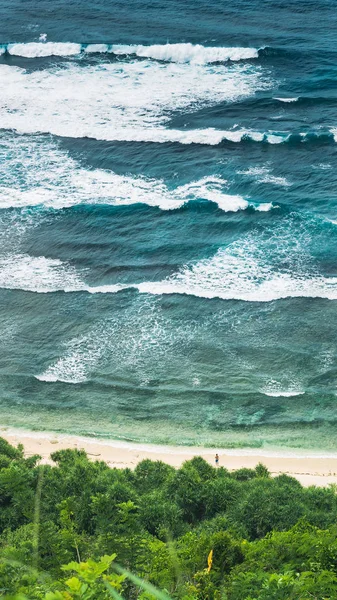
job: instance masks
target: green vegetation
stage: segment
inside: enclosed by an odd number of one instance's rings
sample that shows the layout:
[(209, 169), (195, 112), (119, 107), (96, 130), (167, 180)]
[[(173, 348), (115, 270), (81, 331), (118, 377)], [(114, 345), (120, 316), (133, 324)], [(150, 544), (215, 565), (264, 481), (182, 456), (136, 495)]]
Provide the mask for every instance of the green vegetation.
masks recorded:
[(103, 600), (108, 599), (170, 600), (304, 600), (337, 598), (337, 497), (335, 488), (303, 488), (298, 481), (285, 475), (272, 478), (262, 464), (255, 469), (241, 469), (232, 473), (223, 468), (214, 468), (199, 457), (187, 462), (178, 471), (161, 462), (143, 461), (134, 469), (111, 469), (103, 462), (90, 462), (83, 451), (71, 450), (55, 452), (52, 456), (56, 466), (38, 465), (38, 457), (23, 458), (23, 448), (15, 449), (0, 437), (0, 597), (14, 600)]

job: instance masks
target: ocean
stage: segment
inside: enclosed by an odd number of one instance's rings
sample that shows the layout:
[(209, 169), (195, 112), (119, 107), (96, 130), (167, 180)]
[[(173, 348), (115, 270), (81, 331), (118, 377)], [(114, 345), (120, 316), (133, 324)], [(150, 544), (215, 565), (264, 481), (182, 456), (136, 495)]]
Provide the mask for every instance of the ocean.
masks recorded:
[(210, 0), (95, 1), (79, 0), (14, 0), (9, 4), (0, 0), (0, 424), (145, 442), (240, 447), (337, 448), (337, 106), (337, 12), (334, 0)]

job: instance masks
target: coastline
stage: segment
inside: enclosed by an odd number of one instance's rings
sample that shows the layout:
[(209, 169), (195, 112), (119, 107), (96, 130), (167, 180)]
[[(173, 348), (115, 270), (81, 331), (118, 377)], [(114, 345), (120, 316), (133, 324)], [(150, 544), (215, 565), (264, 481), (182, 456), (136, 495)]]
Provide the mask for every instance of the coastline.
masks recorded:
[(198, 447), (194, 446), (181, 446), (155, 445), (120, 441), (109, 439), (101, 439), (60, 433), (30, 431), (22, 429), (6, 427), (0, 427), (0, 436), (13, 445), (23, 444), (26, 456), (40, 454), (42, 464), (53, 464), (49, 455), (57, 450), (69, 448), (85, 450), (91, 460), (101, 460), (107, 463), (110, 467), (123, 468), (135, 468), (138, 463), (145, 459), (160, 460), (176, 467), (181, 466), (183, 462), (197, 456), (201, 456), (210, 463), (214, 465), (214, 456), (217, 451), (220, 458), (219, 465), (232, 470), (244, 467), (253, 468), (260, 462), (266, 465), (274, 477), (283, 473), (296, 478), (305, 486), (327, 486), (331, 484), (337, 484), (337, 454), (300, 450), (293, 452), (282, 449), (269, 450), (246, 448), (234, 449)]

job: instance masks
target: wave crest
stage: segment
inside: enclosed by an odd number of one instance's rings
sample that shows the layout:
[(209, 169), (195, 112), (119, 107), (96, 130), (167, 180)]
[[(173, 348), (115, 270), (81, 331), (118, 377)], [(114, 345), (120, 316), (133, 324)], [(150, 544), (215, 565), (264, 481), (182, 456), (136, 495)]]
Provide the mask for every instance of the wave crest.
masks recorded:
[[(178, 272), (163, 280), (123, 284), (118, 283), (98, 286), (89, 286), (83, 279), (81, 275), (75, 268), (60, 261), (43, 257), (15, 256), (5, 257), (0, 263), (0, 287), (44, 293), (56, 291), (98, 293), (114, 293), (130, 288), (137, 289), (140, 293), (154, 295), (177, 294), (190, 295), (208, 299), (217, 298), (225, 300), (237, 300), (253, 302), (265, 302), (292, 297), (324, 298), (332, 300), (337, 299), (337, 277), (326, 277), (317, 272), (310, 257), (306, 255), (305, 240), (296, 240), (299, 246), (296, 251), (298, 265), (291, 265), (286, 271), (284, 267), (282, 256), (269, 256), (267, 248), (273, 233), (268, 231), (265, 237), (257, 240), (252, 234), (231, 244), (226, 248), (220, 248), (214, 256), (199, 261), (194, 264), (182, 267)], [(293, 231), (287, 231), (288, 238), (278, 232), (274, 236), (275, 247), (281, 248), (279, 241), (283, 240), (283, 249), (286, 259), (288, 256), (289, 244), (293, 238)]]
[(3, 54), (6, 52), (11, 55), (27, 58), (36, 58), (54, 56), (64, 57), (77, 55), (81, 53), (81, 44), (73, 43), (43, 42), (30, 42), (26, 43), (9, 44), (5, 46), (2, 46)]
[(188, 63), (203, 64), (219, 62), (236, 61), (258, 58), (258, 49), (254, 48), (234, 47), (207, 47), (200, 45), (194, 45), (190, 43), (180, 43), (176, 44), (172, 44), (145, 46), (141, 45), (128, 45), (112, 46), (111, 50), (114, 54), (131, 55), (135, 55), (139, 57), (150, 58), (163, 61), (182, 63)]
[(163, 180), (147, 177), (120, 175), (108, 170), (98, 169), (86, 169), (73, 159), (54, 142), (35, 137), (29, 139), (7, 134), (2, 136), (0, 148), (0, 208), (37, 206), (42, 205), (48, 208), (60, 209), (83, 204), (104, 204), (114, 206), (134, 205), (139, 203), (165, 210), (178, 209), (191, 201), (209, 201), (217, 204), (220, 209), (226, 212), (234, 212), (250, 208), (259, 211), (269, 211), (272, 207), (271, 203), (256, 203), (240, 195), (231, 193), (229, 183), (220, 176), (208, 176), (174, 188), (169, 188)]
[(54, 42), (40, 41), (36, 42), (16, 43), (1, 45), (0, 50), (1, 55), (7, 53), (13, 56), (28, 58), (36, 58), (54, 56), (66, 57), (93, 53), (123, 55), (128, 55), (168, 62), (204, 64), (219, 62), (248, 60), (258, 58), (260, 50), (250, 47), (212, 47), (188, 43), (144, 45), (132, 45), (110, 44), (84, 44), (69, 42)]

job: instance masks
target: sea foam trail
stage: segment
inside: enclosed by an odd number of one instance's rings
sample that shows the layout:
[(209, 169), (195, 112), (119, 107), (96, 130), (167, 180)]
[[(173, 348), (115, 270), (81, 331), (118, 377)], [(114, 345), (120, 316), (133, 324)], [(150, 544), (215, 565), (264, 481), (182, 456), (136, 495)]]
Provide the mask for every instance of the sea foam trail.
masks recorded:
[(223, 132), (212, 129), (196, 130), (170, 130), (165, 128), (172, 114), (183, 110), (194, 111), (206, 106), (224, 102), (233, 102), (253, 95), (259, 90), (269, 88), (270, 82), (261, 69), (239, 64), (210, 66), (193, 64), (159, 63), (145, 59), (134, 62), (102, 63), (91, 65), (69, 63), (43, 70), (29, 72), (24, 69), (7, 65), (0, 65), (0, 83), (2, 90), (0, 107), (1, 127), (23, 133), (51, 133), (55, 135), (75, 138), (88, 137), (104, 140), (129, 141), (170, 142), (216, 144), (225, 138), (237, 141), (245, 132)]
[(271, 184), (283, 187), (288, 187), (292, 185), (286, 178), (281, 176), (277, 176), (271, 173), (271, 168), (264, 165), (260, 167), (252, 167), (245, 170), (241, 170), (237, 171), (238, 174), (246, 176), (253, 179), (259, 183), (264, 183)]
[(105, 335), (104, 337), (101, 325), (101, 331), (96, 327), (93, 332), (70, 341), (66, 346), (66, 353), (62, 356), (44, 372), (35, 376), (37, 380), (48, 382), (54, 382), (58, 381), (75, 384), (86, 382), (88, 373), (94, 369), (102, 357), (107, 343), (106, 336), (107, 331), (105, 327)]
[(0, 208), (25, 207), (42, 205), (48, 208), (60, 209), (83, 204), (106, 204), (114, 206), (132, 205), (140, 203), (166, 210), (178, 209), (188, 202), (205, 200), (217, 204), (220, 209), (227, 212), (234, 212), (251, 208), (258, 211), (269, 211), (272, 207), (272, 203), (255, 203), (248, 198), (231, 193), (229, 183), (219, 176), (208, 176), (170, 190), (163, 180), (147, 177), (125, 176), (103, 169), (85, 169), (66, 152), (60, 149), (55, 142), (36, 137), (28, 138), (9, 134), (0, 137), (0, 177), (2, 184), (0, 188)]
[[(96, 322), (82, 335), (74, 338), (65, 343), (58, 353), (58, 357), (43, 372), (36, 375), (37, 379), (48, 382), (60, 381), (75, 384), (90, 380), (91, 374), (104, 367), (107, 362), (112, 366), (115, 378), (124, 378), (126, 370), (137, 386), (147, 386), (154, 377), (154, 367), (156, 375), (159, 379), (165, 378), (167, 361), (172, 365), (179, 361), (179, 367), (183, 368), (185, 357), (189, 354), (183, 350), (190, 345), (195, 335), (195, 328), (184, 321), (180, 324), (176, 322), (172, 323), (166, 312), (161, 310), (156, 298), (149, 296), (139, 296), (134, 302), (128, 306), (127, 315), (127, 321), (118, 313), (103, 318)], [(126, 335), (127, 330), (131, 335)]]
[(67, 57), (93, 53), (123, 55), (131, 55), (139, 57), (171, 62), (203, 64), (220, 62), (248, 60), (258, 58), (259, 54), (258, 49), (249, 47), (209, 47), (198, 44), (194, 45), (190, 43), (164, 44), (159, 44), (147, 46), (143, 45), (94, 44), (83, 44), (68, 42), (28, 42), (7, 44), (0, 46), (0, 54), (8, 53), (13, 56), (29, 58), (35, 58), (53, 56)]

